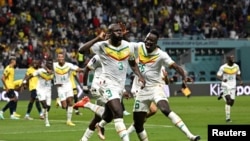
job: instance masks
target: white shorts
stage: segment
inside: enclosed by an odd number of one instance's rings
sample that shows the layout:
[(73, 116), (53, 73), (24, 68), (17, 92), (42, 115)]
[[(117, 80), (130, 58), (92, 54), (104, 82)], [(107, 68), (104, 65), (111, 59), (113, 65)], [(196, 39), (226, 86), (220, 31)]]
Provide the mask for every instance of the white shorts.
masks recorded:
[(164, 91), (164, 85), (160, 84), (156, 86), (147, 86), (143, 88), (143, 89), (139, 91), (138, 95), (136, 96), (133, 111), (136, 112), (148, 112), (151, 104), (153, 102), (157, 104), (160, 100), (164, 100), (168, 101), (167, 97)]
[(232, 88), (222, 87), (223, 96), (222, 94), (222, 96), (224, 100), (226, 100), (225, 97), (226, 95), (230, 95), (231, 99), (233, 99), (234, 100), (236, 96), (236, 88)]
[(113, 81), (109, 79), (105, 79), (105, 81), (101, 81), (101, 83), (99, 91), (101, 95), (104, 99), (104, 100), (109, 101), (114, 99), (118, 99), (117, 98), (121, 100), (122, 95), (124, 87), (124, 86), (119, 85), (111, 82)]
[(51, 98), (52, 100), (51, 95), (51, 89), (41, 89), (43, 90), (37, 89), (37, 97), (39, 101), (46, 101), (46, 103), (49, 107), (51, 104)]
[(163, 86), (164, 88), (164, 92), (167, 98), (171, 96), (170, 95), (169, 85), (165, 85)]
[(58, 87), (57, 89), (58, 95), (58, 99), (59, 97), (60, 101), (65, 101), (67, 98), (72, 97), (74, 96), (73, 91), (73, 89), (71, 88)]
[[(3, 91), (1, 95), (1, 96), (0, 100), (1, 98), (4, 102), (5, 101), (9, 102), (11, 100), (7, 97), (6, 92), (7, 91)], [(18, 98), (19, 94), (17, 91), (14, 91), (17, 98)]]

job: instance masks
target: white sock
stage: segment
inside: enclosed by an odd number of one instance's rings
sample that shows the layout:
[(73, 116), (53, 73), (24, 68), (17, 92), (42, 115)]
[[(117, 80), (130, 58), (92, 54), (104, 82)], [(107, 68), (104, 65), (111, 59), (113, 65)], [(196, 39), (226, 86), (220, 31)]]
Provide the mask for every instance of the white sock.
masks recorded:
[(129, 137), (127, 133), (126, 127), (124, 123), (124, 120), (121, 118), (116, 118), (118, 119), (114, 119), (115, 128), (117, 132), (122, 140), (123, 141), (129, 141)]
[(142, 132), (138, 133), (138, 138), (139, 136), (140, 141), (148, 141), (147, 131), (146, 133), (145, 128)]
[(72, 106), (68, 106), (67, 111), (67, 121), (71, 121), (72, 117), (73, 107)]
[(48, 116), (48, 111), (44, 112), (44, 114), (45, 124), (49, 123)]
[(185, 124), (182, 120), (177, 114), (172, 111), (173, 112), (170, 112), (168, 116), (171, 120), (173, 124), (177, 126), (180, 130), (186, 134), (188, 138), (192, 138), (190, 137), (194, 136), (189, 130)]
[(88, 129), (90, 128), (87, 128), (83, 135), (81, 139), (81, 141), (88, 141), (88, 139), (90, 139), (94, 132), (95, 131)]
[(230, 115), (231, 107), (230, 105), (225, 104), (225, 109), (226, 119), (230, 119)]
[(89, 102), (85, 104), (84, 107), (88, 108), (99, 116), (101, 117), (103, 115), (105, 108), (101, 106), (94, 104), (90, 102)]
[(130, 134), (135, 131), (135, 128), (133, 124), (132, 123), (128, 129), (127, 128), (127, 133)]
[(98, 124), (99, 126), (103, 128), (107, 123), (106, 121), (102, 119)]

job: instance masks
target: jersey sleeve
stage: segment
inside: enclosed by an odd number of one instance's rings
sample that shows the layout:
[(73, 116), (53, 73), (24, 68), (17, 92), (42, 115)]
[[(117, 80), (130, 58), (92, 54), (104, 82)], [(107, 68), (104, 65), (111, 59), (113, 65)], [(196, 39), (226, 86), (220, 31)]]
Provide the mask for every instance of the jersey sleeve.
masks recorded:
[(237, 65), (238, 68), (237, 75), (240, 75), (241, 73), (239, 66)]
[(91, 58), (87, 65), (88, 68), (92, 70), (94, 70), (97, 66), (100, 60), (99, 59), (98, 55), (95, 55), (95, 56)]
[(26, 72), (26, 74), (28, 77), (31, 73), (32, 75), (31, 69), (29, 67)]
[(94, 44), (90, 49), (94, 54), (99, 54), (101, 49), (101, 46), (102, 42), (98, 42)]
[(170, 66), (176, 62), (173, 60), (172, 59), (166, 52), (163, 52), (159, 55), (161, 55), (162, 58), (163, 56), (163, 60), (164, 66), (170, 67)]
[(9, 71), (9, 67), (6, 67), (4, 70), (3, 74), (6, 78), (9, 74), (11, 72)]
[(221, 66), (218, 71), (217, 74), (217, 76), (222, 76), (223, 74), (223, 66)]

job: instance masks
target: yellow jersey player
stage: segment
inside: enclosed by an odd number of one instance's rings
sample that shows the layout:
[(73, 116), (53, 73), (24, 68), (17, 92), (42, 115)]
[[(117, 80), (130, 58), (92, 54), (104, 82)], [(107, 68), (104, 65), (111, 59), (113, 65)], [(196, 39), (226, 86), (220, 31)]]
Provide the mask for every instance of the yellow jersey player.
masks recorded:
[[(38, 80), (38, 76), (37, 78), (36, 76), (29, 79), (28, 85), (30, 93), (30, 99), (29, 103), (27, 107), (26, 116), (25, 114), (25, 119), (29, 120), (33, 120), (34, 119), (30, 117), (30, 113), (32, 109), (34, 103), (35, 101), (35, 104), (39, 114), (40, 114), (40, 118), (42, 119), (44, 118), (40, 104), (38, 99), (37, 98), (37, 93), (36, 89)], [(39, 60), (35, 59), (32, 62), (31, 66), (27, 69), (25, 76), (25, 78), (24, 79), (28, 77), (30, 75), (34, 73), (39, 67)]]
[[(3, 88), (5, 92), (6, 90), (6, 95), (9, 99), (10, 100), (6, 105), (5, 107), (8, 107), (10, 110), (10, 118), (13, 119), (19, 119), (19, 117), (17, 117), (21, 115), (19, 115), (15, 116), (15, 110), (17, 106), (17, 99), (16, 95), (14, 91), (15, 86), (14, 86), (15, 68), (14, 68), (16, 64), (16, 58), (14, 57), (10, 57), (9, 61), (10, 61), (8, 66), (5, 67), (2, 77)], [(3, 113), (5, 109), (3, 108), (0, 112), (0, 119), (4, 119)]]

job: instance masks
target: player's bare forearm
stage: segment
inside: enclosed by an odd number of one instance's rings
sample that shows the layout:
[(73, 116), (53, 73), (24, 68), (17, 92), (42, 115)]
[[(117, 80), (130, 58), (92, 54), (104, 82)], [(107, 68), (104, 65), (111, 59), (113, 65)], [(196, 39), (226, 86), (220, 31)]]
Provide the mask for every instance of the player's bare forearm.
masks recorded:
[(5, 77), (4, 75), (1, 79), (4, 86), (7, 91), (8, 89), (8, 88), (5, 82)]
[(171, 69), (172, 68), (181, 75), (182, 79), (182, 80), (186, 81), (186, 76), (184, 71), (180, 66), (175, 63), (171, 65)]
[(105, 39), (105, 33), (103, 32), (101, 32), (100, 35), (91, 40), (87, 42), (81, 46), (80, 47), (78, 51), (83, 54), (87, 52), (88, 52), (92, 45), (94, 45), (96, 42), (101, 41)]
[(240, 80), (240, 85), (244, 84), (243, 83), (242, 79), (240, 75), (237, 75), (236, 77), (239, 82)]
[(128, 62), (130, 63), (129, 64), (132, 70), (138, 77), (142, 77), (141, 73), (140, 72), (139, 68), (135, 61), (136, 60), (132, 60)]
[(88, 75), (90, 70), (87, 66), (86, 69), (84, 73), (83, 80), (83, 85), (87, 86), (88, 80)]

